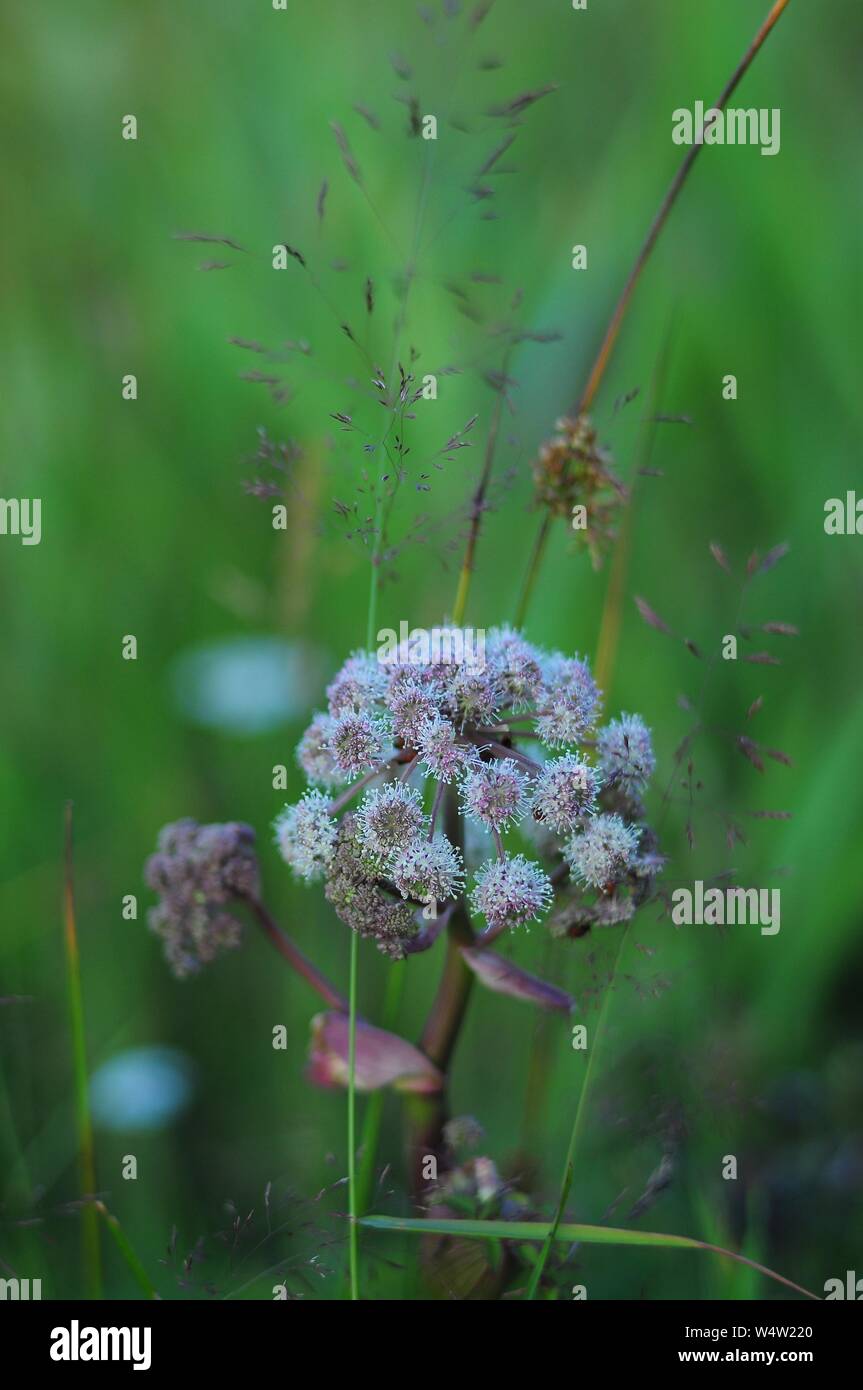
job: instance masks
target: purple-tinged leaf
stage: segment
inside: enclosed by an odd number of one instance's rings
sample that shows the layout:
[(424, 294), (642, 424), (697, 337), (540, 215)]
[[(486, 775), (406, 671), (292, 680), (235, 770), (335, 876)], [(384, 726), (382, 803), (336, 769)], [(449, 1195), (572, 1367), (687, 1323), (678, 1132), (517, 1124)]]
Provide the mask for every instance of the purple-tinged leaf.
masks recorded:
[(778, 666), (782, 664), (781, 660), (769, 653), (764, 651), (745, 655), (743, 659), (747, 662), (755, 664), (769, 665)]
[(746, 719), (750, 719), (763, 707), (763, 696), (759, 695), (752, 703), (747, 711)]
[[(393, 1034), (358, 1020), (356, 1027), (355, 1084), (358, 1091), (369, 1092), (391, 1084), (396, 1090), (420, 1093), (438, 1092), (443, 1087), (443, 1077), (431, 1061), (412, 1044)], [(328, 1088), (347, 1087), (349, 1074), (349, 1019), (347, 1014), (335, 1011), (318, 1013), (312, 1020), (308, 1077), (313, 1083)]]
[(709, 545), (710, 552), (718, 565), (729, 575), (732, 573), (729, 562), (723, 549), (717, 542), (710, 542)]
[(788, 820), (792, 818), (792, 813), (785, 811), (762, 810), (749, 813), (752, 818), (759, 819), (784, 820)]
[(762, 625), (762, 630), (767, 633), (793, 637), (799, 636), (799, 629), (794, 625), (782, 622), (768, 622)]
[(533, 1003), (544, 1009), (571, 1013), (575, 1007), (575, 1000), (564, 991), (529, 973), (492, 951), (469, 947), (461, 947), (461, 953), (466, 963), (484, 985), (493, 991)]

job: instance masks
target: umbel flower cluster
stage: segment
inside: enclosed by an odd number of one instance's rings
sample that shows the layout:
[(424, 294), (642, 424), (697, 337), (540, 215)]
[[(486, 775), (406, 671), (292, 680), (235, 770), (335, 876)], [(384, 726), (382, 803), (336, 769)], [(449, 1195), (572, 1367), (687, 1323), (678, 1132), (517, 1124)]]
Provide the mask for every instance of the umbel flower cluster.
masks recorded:
[(148, 925), (163, 941), (165, 957), (179, 979), (194, 974), (224, 951), (237, 948), (242, 940), (242, 924), (228, 909), (231, 904), (257, 897), (260, 884), (254, 830), (246, 824), (231, 823), (202, 826), (190, 818), (167, 825), (159, 833), (157, 851), (146, 862), (144, 874), (147, 885), (158, 893), (160, 902), (148, 912)]
[(320, 880), (338, 916), (361, 936), (373, 938), (383, 953), (398, 958), (432, 944), (436, 923), (463, 895), (474, 918), (482, 920), (481, 942), (545, 917), (557, 896), (556, 931), (577, 934), (589, 925), (619, 922), (631, 916), (659, 866), (654, 839), (643, 820), (641, 795), (656, 765), (649, 731), (639, 716), (627, 713), (598, 728), (602, 697), (584, 658), (541, 651), (509, 626), (490, 630), (478, 656), (468, 633), (448, 628), (452, 659), (418, 659), (418, 646), (405, 642), (383, 662), (374, 651), (352, 653), (327, 689), (328, 709), (315, 715), (299, 744), (296, 757), (310, 784), (301, 800), (284, 808), (273, 825), (277, 847), (296, 875), (307, 883)]

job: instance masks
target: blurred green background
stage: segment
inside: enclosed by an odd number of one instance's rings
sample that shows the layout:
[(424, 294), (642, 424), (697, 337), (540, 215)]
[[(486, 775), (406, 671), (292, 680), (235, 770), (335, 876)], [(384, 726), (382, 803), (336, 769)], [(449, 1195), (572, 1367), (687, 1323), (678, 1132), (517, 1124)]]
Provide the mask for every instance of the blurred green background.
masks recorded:
[[(168, 1047), (182, 1056), (188, 1103), (158, 1127), (140, 1129), (141, 1073), (127, 1073), (96, 1129), (98, 1185), (165, 1297), (269, 1297), (280, 1260), (299, 1296), (342, 1294), (345, 1188), (346, 1157), (344, 1095), (311, 1089), (302, 1076), (314, 999), (250, 926), (244, 948), (185, 984), (173, 981), (146, 926), (141, 867), (165, 821), (243, 819), (258, 829), (270, 908), (337, 983), (347, 981), (348, 936), (316, 891), (296, 888), (270, 846), (274, 765), (289, 766), (291, 801), (303, 788), (292, 750), (336, 665), (365, 638), (369, 551), (332, 508), (333, 497), (368, 513), (358, 436), (340, 431), (330, 413), (354, 410), (369, 430), (381, 424), (347, 383), (368, 373), (342, 322), (387, 370), (402, 278), (416, 234), (419, 260), (403, 333), (424, 372), (440, 372), (438, 400), (418, 411), (408, 463), (430, 457), (476, 413), (472, 447), (401, 490), (378, 625), (438, 622), (452, 607), (467, 498), (477, 478), (503, 356), (499, 327), (520, 288), (519, 328), (560, 340), (520, 343), (512, 359), (493, 510), (486, 516), (466, 620), (479, 627), (511, 619), (532, 539), (530, 460), (581, 387), (616, 295), (682, 152), (670, 142), (672, 109), (715, 97), (766, 13), (766, 0), (595, 0), (580, 14), (562, 0), (497, 0), (481, 26), (431, 0), (428, 21), (396, 0), (271, 7), (269, 0), (4, 5), (5, 209), (2, 263), (3, 497), (42, 497), (41, 545), (0, 537), (4, 642), (0, 973), (0, 1258), (50, 1297), (82, 1295), (71, 1063), (61, 915), (63, 802), (74, 801), (79, 930), (91, 1070), (135, 1048)], [(677, 802), (661, 823), (670, 883), (736, 870), (742, 883), (782, 887), (782, 930), (673, 928), (655, 905), (632, 928), (610, 1010), (569, 1205), (575, 1218), (687, 1233), (740, 1248), (814, 1290), (860, 1264), (863, 1143), (859, 850), (863, 713), (860, 697), (861, 540), (824, 535), (824, 501), (861, 486), (860, 5), (792, 3), (740, 89), (736, 105), (781, 108), (782, 152), (766, 159), (754, 147), (705, 149), (641, 285), (593, 414), (627, 481), (651, 453), (636, 487), (608, 712), (639, 710), (654, 730), (659, 764), (653, 814), (690, 721), (677, 697), (698, 700), (707, 663), (639, 619), (634, 593), (711, 658), (736, 626), (740, 585), (713, 562), (707, 543), (721, 542), (739, 578), (749, 552), (790, 541), (790, 555), (750, 586), (739, 622), (792, 622), (801, 639), (752, 637), (740, 652), (770, 649), (782, 665), (714, 661), (704, 688), (709, 731), (695, 744), (694, 846)], [(553, 1202), (584, 1066), (561, 1021), (540, 1024), (528, 1006), (478, 991), (454, 1063), (452, 1109), (481, 1120), (484, 1152), (513, 1173), (530, 1153), (539, 1208)], [(581, 1248), (568, 1268), (593, 1298), (769, 1297), (777, 1286), (704, 1257), (660, 1251)], [(611, 568), (595, 573), (558, 524), (530, 612), (527, 634), (546, 646), (595, 654)], [(506, 948), (577, 995), (590, 1018), (616, 942), (606, 933), (560, 944), (538, 926)], [(395, 967), (362, 945), (360, 1010), (379, 1021), (389, 971), (406, 970), (397, 1030), (415, 1039), (440, 972), (440, 950)], [(303, 451), (290, 470), (288, 532), (273, 531), (267, 502), (247, 494), (262, 431)], [(366, 1296), (414, 1296), (416, 1244), (364, 1236)], [(379, 1208), (404, 1213), (399, 1098), (386, 1098)], [(742, 731), (794, 760), (759, 773), (726, 737)], [(673, 1181), (645, 1214), (626, 1219), (665, 1153), (673, 1153)], [(512, 125), (488, 109), (550, 83), (559, 85)], [(272, 649), (234, 644), (267, 637), (289, 645), (285, 690), (272, 686)], [(105, 1249), (105, 1289), (116, 1297), (136, 1294), (114, 1248)], [(316, 277), (270, 268), (279, 241), (301, 249)], [(440, 124), (436, 143), (409, 137), (411, 97)], [(509, 131), (516, 139), (474, 198), (478, 169)], [(344, 170), (330, 121), (345, 128), (364, 188)], [(278, 349), (303, 339), (279, 361), (229, 344), (231, 336)], [(247, 251), (177, 240), (189, 232), (231, 237)], [(255, 1217), (231, 1253), (233, 1205)], [(243, 375), (257, 370), (285, 382), (289, 398)], [(747, 836), (728, 850), (723, 807)], [(588, 245), (588, 271), (570, 268), (573, 244)], [(720, 1178), (725, 1154), (739, 1158), (738, 1183)], [(125, 894), (138, 894), (138, 922), (121, 919)], [(739, 400), (722, 400), (724, 374), (738, 376)], [(138, 660), (120, 659), (124, 635), (137, 636)], [(138, 400), (121, 399), (125, 374), (138, 376)], [(138, 1181), (120, 1178), (126, 1154), (138, 1157)], [(138, 140), (120, 138), (124, 115), (137, 116)], [(270, 1045), (277, 1023), (288, 1027), (288, 1051)], [(203, 1236), (186, 1286), (179, 1266)], [(752, 820), (764, 808), (792, 812), (790, 820)], [(654, 409), (691, 422), (645, 424)], [(363, 305), (366, 277), (376, 285), (373, 315)]]

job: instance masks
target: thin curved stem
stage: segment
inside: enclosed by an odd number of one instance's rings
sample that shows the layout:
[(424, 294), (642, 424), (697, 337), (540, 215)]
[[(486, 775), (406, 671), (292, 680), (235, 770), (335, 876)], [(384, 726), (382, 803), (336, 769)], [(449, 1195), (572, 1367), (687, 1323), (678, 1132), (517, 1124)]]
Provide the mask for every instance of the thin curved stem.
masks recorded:
[(246, 897), (243, 899), (254, 914), (269, 940), (292, 967), (324, 1000), (330, 1007), (341, 1012), (348, 1012), (349, 1002), (323, 975), (277, 924), (263, 904), (256, 898)]
[(486, 509), (486, 497), (491, 476), (506, 388), (506, 378), (512, 347), (510, 342), (503, 357), (501, 372), (501, 382), (492, 416), (486, 447), (483, 470), (471, 504), (471, 518), (466, 550), (460, 574), (453, 612), (453, 622), (456, 627), (463, 623), (475, 560), (475, 554), (483, 515)]
[[(634, 290), (668, 217), (703, 146), (703, 135), (712, 121), (706, 121), (679, 168), (649, 229), (617, 304), (577, 407), (578, 414), (589, 409), (601, 382)], [(770, 12), (711, 110), (722, 111), (737, 87), (769, 34), (787, 7), (789, 0), (775, 0)]]
[(359, 1300), (358, 1253), (358, 1198), (356, 1174), (356, 1143), (355, 1082), (357, 999), (357, 969), (359, 937), (357, 931), (351, 931), (349, 994), (349, 1056), (347, 1129), (349, 1208), (349, 1262), (350, 1296), (352, 1301)]
[[(619, 298), (576, 408), (576, 415), (589, 409), (595, 397), (609, 362), (622, 324), (641, 275), (703, 145), (704, 132), (710, 123), (707, 121), (682, 162), (652, 222)], [(765, 20), (711, 110), (723, 110), (768, 36), (791, 0), (776, 0)], [(546, 510), (538, 531), (516, 615), (516, 626), (523, 625), (544, 554), (551, 526), (551, 514)]]
[(567, 1151), (559, 1196), (554, 1218), (532, 1272), (526, 1296), (528, 1300), (534, 1300), (551, 1247), (560, 1225), (573, 1178), (575, 1155), (590, 1088), (594, 1062), (604, 1030), (611, 996), (628, 931), (628, 926), (621, 935), (611, 977), (607, 986), (594, 1036), (592, 1047), (588, 1051), (587, 1064), (579, 1097)]

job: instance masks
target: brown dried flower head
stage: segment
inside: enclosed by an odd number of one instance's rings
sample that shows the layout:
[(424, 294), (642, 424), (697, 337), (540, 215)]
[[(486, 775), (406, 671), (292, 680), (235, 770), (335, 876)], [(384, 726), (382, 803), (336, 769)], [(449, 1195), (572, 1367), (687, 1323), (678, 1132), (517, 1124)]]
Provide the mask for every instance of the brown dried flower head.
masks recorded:
[(554, 516), (571, 518), (576, 506), (584, 506), (589, 524), (582, 528), (574, 527), (573, 533), (578, 543), (588, 551), (595, 569), (600, 566), (605, 551), (615, 538), (618, 514), (628, 498), (628, 490), (612, 470), (610, 454), (599, 445), (595, 429), (588, 415), (582, 413), (577, 418), (563, 417), (556, 422), (557, 433), (542, 446), (533, 466), (536, 502)]

